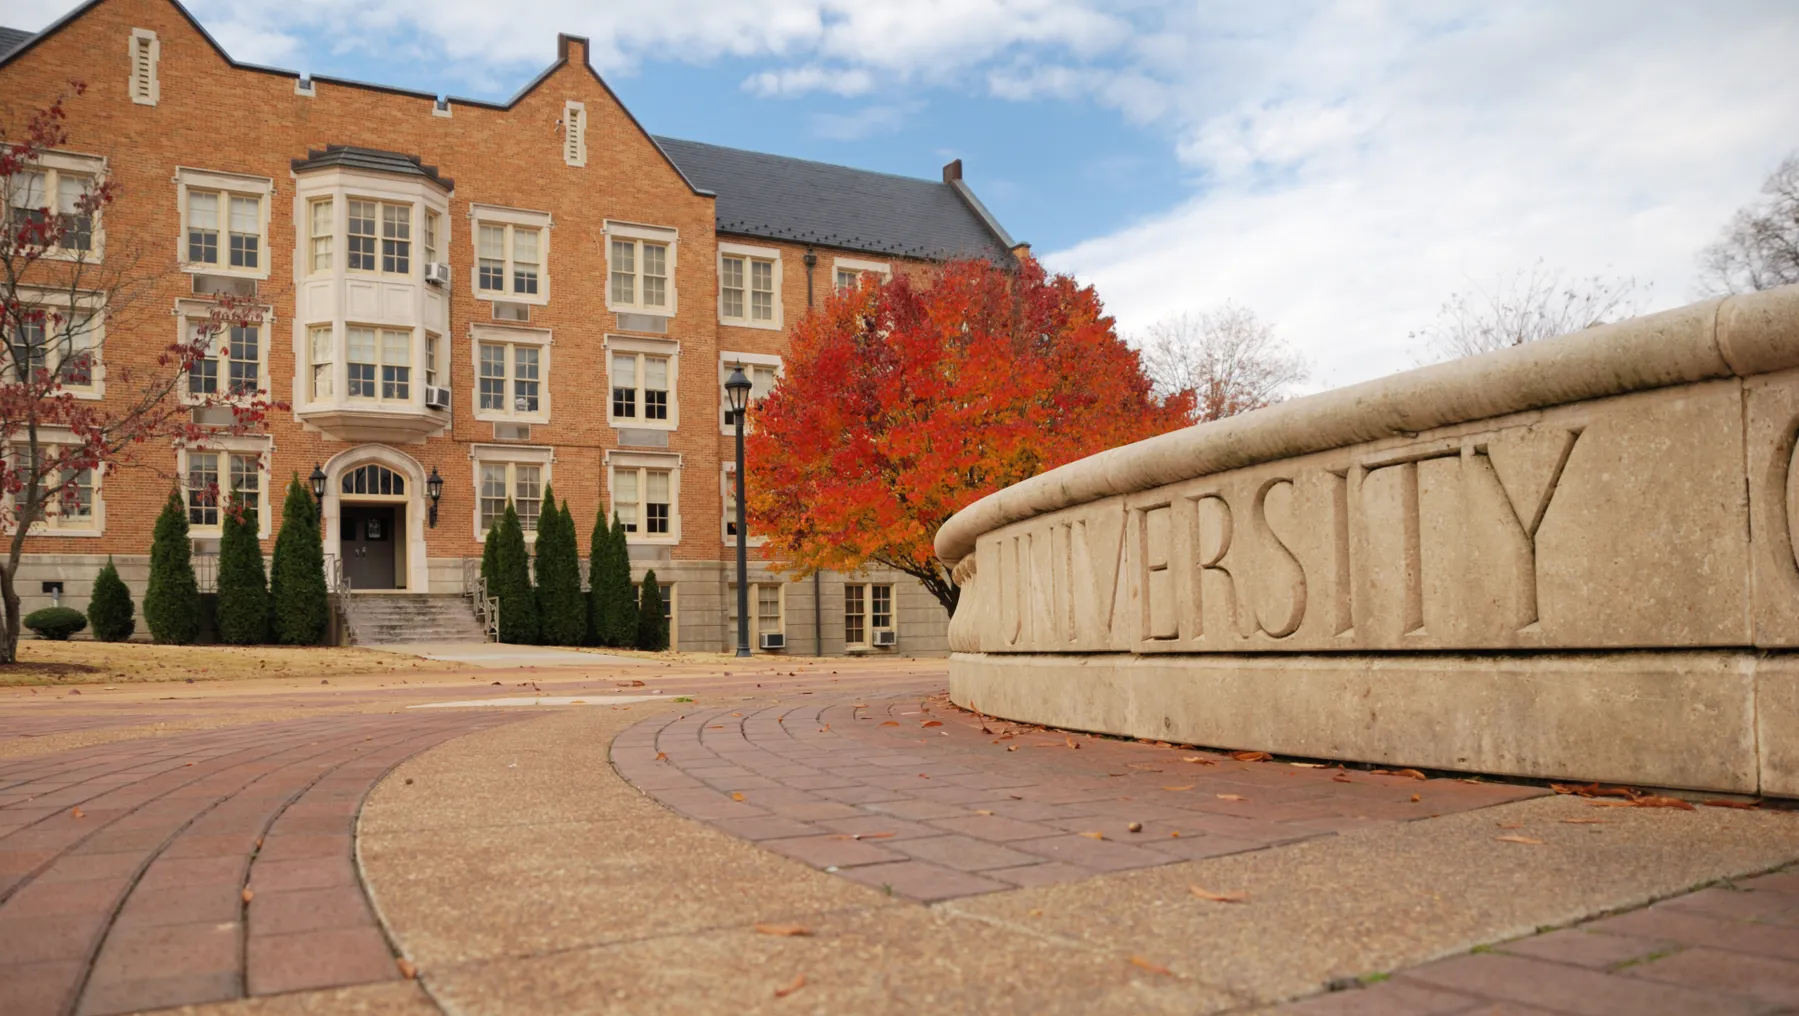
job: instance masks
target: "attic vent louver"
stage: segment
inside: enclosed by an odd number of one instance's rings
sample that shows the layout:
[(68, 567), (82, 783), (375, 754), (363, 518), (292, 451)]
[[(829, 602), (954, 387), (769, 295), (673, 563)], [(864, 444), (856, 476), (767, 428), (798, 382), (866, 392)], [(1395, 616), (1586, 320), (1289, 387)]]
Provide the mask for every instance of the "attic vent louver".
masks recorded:
[(576, 167), (585, 166), (587, 155), (585, 137), (586, 117), (583, 103), (570, 100), (565, 103), (565, 110), (563, 118), (563, 154), (566, 165)]
[(159, 98), (158, 68), (160, 52), (159, 42), (155, 33), (145, 29), (132, 29), (129, 52), (130, 62), (129, 93), (134, 103), (155, 106)]

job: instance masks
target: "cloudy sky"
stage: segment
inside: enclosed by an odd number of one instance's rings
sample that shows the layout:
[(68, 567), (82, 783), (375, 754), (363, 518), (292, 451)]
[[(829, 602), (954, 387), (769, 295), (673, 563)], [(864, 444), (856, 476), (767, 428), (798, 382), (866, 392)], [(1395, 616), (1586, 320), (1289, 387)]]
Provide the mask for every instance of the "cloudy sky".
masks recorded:
[[(1127, 335), (1166, 315), (1234, 301), (1252, 308), (1313, 359), (1318, 385), (1347, 384), (1409, 366), (1418, 352), (1407, 333), (1429, 324), (1448, 294), (1538, 264), (1574, 276), (1631, 276), (1648, 286), (1650, 308), (1692, 299), (1696, 253), (1799, 139), (1799, 89), (1791, 84), (1792, 53), (1799, 52), (1799, 6), (1789, 2), (1525, 2), (1156, 3), (1151, 0), (737, 0), (546, 0), (526, 4), (473, 0), (195, 0), (192, 10), (238, 59), (460, 95), (504, 99), (552, 59), (557, 30), (593, 38), (596, 66), (652, 131), (931, 178), (948, 158), (965, 158), (970, 183), (1012, 231), (1054, 266), (1095, 283)], [(0, 23), (34, 30), (61, 14), (39, 0), (0, 0)]]

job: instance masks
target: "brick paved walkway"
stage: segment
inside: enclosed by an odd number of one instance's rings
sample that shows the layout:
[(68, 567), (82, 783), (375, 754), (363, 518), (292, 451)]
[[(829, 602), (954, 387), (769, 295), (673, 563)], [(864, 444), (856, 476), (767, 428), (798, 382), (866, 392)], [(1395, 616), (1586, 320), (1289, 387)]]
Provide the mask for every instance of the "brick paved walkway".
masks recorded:
[(1229, 756), (1020, 727), (963, 713), (941, 697), (714, 710), (651, 718), (621, 734), (613, 744), (612, 762), (624, 777), (671, 809), (780, 853), (903, 897), (929, 902), (1253, 849), (1341, 832), (1361, 825), (1421, 818), (1536, 796), (1537, 788), (1239, 761)]
[(1281, 1009), (1292, 1016), (1440, 1016), (1503, 1013), (1512, 1016), (1593, 1013), (1651, 1016), (1698, 1014), (1745, 1016), (1799, 1012), (1799, 870), (1749, 879), (1660, 902), (1650, 907), (1527, 938), (1404, 971), (1368, 989), (1339, 991)]
[(347, 715), (229, 728), (0, 762), (0, 1014), (103, 1014), (398, 978), (395, 961), (358, 882), (352, 855), (355, 816), (367, 791), (398, 761), (450, 737), (518, 718), (488, 711), (445, 711), (422, 715)]

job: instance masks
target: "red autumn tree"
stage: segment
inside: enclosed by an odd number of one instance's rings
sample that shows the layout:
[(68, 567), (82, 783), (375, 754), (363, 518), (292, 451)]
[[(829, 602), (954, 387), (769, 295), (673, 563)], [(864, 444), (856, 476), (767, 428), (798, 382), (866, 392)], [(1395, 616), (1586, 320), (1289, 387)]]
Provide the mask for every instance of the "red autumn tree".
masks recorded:
[(217, 435), (252, 431), (275, 405), (262, 390), (181, 396), (191, 368), (211, 354), (229, 327), (257, 323), (261, 311), (246, 301), (219, 299), (194, 335), (143, 356), (107, 355), (105, 336), (128, 330), (135, 310), (142, 311), (160, 278), (175, 273), (173, 264), (145, 264), (145, 259), (119, 239), (104, 241), (104, 215), (120, 194), (109, 175), (84, 178), (46, 172), (45, 154), (69, 147), (66, 104), (85, 90), (74, 82), (69, 91), (16, 128), (0, 123), (0, 198), (4, 198), (4, 219), (0, 221), (0, 491), (0, 517), (9, 541), (0, 572), (4, 627), (0, 629), (0, 664), (15, 662), (22, 620), (16, 578), (28, 536), (41, 535), (50, 521), (90, 514), (95, 475), (123, 466), (170, 463), (170, 447), (203, 442)]
[(765, 553), (788, 571), (855, 570), (872, 561), (916, 577), (953, 613), (959, 592), (932, 548), (935, 532), (951, 515), (983, 495), (1085, 455), (1182, 427), (1193, 412), (1190, 391), (1158, 400), (1135, 352), (1119, 339), (1094, 290), (1027, 259), (1011, 270), (980, 260), (954, 261), (916, 281), (903, 275), (833, 296), (795, 327), (782, 379), (754, 409), (748, 448), (748, 505), (752, 531), (768, 537)]

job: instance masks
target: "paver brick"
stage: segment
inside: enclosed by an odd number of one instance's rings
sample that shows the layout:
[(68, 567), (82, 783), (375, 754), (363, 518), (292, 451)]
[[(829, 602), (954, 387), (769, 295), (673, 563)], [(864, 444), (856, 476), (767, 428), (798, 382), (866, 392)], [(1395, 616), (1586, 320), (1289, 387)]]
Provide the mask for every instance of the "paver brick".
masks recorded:
[(901, 855), (868, 842), (827, 835), (766, 840), (761, 842), (762, 846), (819, 868), (834, 867), (846, 868), (852, 866), (904, 860)]
[(1036, 856), (985, 841), (955, 834), (896, 840), (890, 848), (916, 859), (963, 871), (981, 871), (985, 869), (1015, 867), (1039, 860)]
[(1668, 952), (1680, 948), (1672, 943), (1659, 940), (1596, 933), (1583, 927), (1565, 929), (1512, 941), (1495, 947), (1500, 952), (1600, 970), (1605, 970), (1655, 954)]
[(1731, 921), (1663, 906), (1657, 906), (1596, 921), (1586, 926), (1595, 931), (1668, 941), (1686, 945), (1704, 946), (1799, 961), (1799, 927)]
[(892, 863), (874, 864), (845, 869), (841, 873), (844, 877), (871, 887), (890, 890), (893, 894), (927, 903), (1010, 888), (1008, 884), (974, 874), (920, 861), (899, 861)]
[(399, 974), (392, 954), (380, 932), (372, 924), (361, 927), (328, 929), (284, 935), (251, 935), (246, 947), (246, 983), (252, 996), (397, 979)]
[(1767, 1008), (1751, 1000), (1726, 998), (1670, 985), (1650, 984), (1628, 978), (1611, 976), (1579, 967), (1496, 953), (1465, 955), (1402, 972), (1396, 979), (1500, 1000), (1549, 1008), (1581, 1016), (1616, 1016), (1622, 1012), (1635, 1016), (1691, 1016), (1697, 1012), (1717, 1016), (1757, 1016)]
[(1704, 948), (1694, 948), (1657, 960), (1632, 966), (1623, 972), (1626, 976), (1667, 984), (1678, 985), (1717, 995), (1746, 996), (1772, 1005), (1799, 1006), (1799, 963), (1791, 961)]
[(1485, 1015), (1492, 1010), (1494, 1003), (1465, 995), (1402, 982), (1388, 982), (1366, 988), (1331, 992), (1283, 1007), (1279, 1012), (1293, 1016), (1446, 1016), (1474, 1011)]

